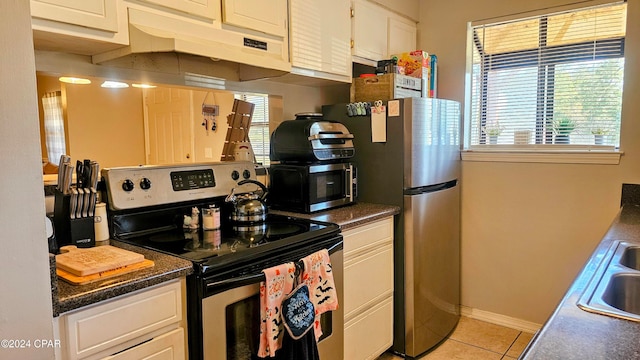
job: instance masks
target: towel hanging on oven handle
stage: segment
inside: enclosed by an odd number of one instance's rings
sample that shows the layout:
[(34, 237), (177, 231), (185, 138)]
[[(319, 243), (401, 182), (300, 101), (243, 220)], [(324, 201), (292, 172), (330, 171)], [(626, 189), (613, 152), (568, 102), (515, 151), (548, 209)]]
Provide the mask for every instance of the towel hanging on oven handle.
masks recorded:
[[(226, 279), (221, 280), (219, 281), (207, 282), (205, 286), (206, 286), (205, 291), (207, 294), (211, 291), (218, 293), (231, 289), (247, 285), (254, 284), (265, 281), (265, 277), (264, 273), (260, 272), (260, 273)], [(327, 249), (330, 254), (343, 247), (343, 242), (341, 241)], [(304, 264), (298, 265), (302, 261), (296, 261), (296, 271), (304, 269)]]

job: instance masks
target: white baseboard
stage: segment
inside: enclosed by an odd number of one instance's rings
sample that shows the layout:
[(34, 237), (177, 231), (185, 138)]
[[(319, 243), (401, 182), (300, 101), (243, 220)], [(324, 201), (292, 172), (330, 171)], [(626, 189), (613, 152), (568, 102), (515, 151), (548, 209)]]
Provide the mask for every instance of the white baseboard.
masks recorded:
[(462, 315), (471, 318), (507, 327), (532, 334), (536, 333), (542, 326), (541, 324), (531, 322), (520, 319), (507, 316), (482, 310), (476, 309), (461, 305), (460, 309)]

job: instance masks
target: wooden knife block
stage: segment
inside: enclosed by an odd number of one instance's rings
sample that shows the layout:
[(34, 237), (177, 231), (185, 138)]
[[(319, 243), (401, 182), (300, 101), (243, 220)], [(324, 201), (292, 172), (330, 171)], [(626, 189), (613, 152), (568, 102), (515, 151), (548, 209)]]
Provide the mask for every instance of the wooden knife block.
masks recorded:
[(86, 248), (95, 246), (95, 239), (94, 220), (93, 216), (76, 219), (70, 219), (70, 195), (65, 195), (56, 188), (54, 202), (54, 230), (58, 246), (70, 245), (74, 245), (80, 248)]

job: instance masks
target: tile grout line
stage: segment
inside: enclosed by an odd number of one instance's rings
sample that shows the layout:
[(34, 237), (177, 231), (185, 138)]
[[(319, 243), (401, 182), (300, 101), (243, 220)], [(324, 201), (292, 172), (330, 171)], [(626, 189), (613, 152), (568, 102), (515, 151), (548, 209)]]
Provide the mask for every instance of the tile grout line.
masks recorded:
[(506, 356), (509, 351), (513, 346), (521, 335), (522, 335), (522, 331), (520, 331), (516, 337), (512, 342), (511, 344), (507, 349), (503, 355), (503, 357)]
[[(475, 348), (490, 352), (495, 354), (504, 356), (506, 353), (504, 354), (500, 354), (502, 353), (498, 352), (488, 349), (484, 348), (480, 346), (464, 342), (459, 340), (451, 339), (450, 338), (446, 340), (449, 341), (453, 341), (469, 346), (475, 347)], [(507, 351), (508, 353), (508, 348)]]

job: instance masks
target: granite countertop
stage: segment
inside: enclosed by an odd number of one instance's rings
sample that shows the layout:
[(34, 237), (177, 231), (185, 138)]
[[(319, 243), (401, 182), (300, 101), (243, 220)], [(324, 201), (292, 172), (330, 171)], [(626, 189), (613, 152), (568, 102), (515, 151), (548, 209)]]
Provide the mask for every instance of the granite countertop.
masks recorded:
[(53, 311), (54, 316), (85, 306), (145, 288), (171, 280), (193, 274), (193, 266), (191, 262), (177, 257), (120, 242), (115, 240), (110, 240), (110, 245), (143, 254), (145, 258), (154, 261), (154, 266), (112, 278), (84, 285), (73, 285), (58, 279), (55, 273), (55, 256), (50, 256), (52, 276), (52, 289)]
[(343, 231), (355, 227), (387, 217), (399, 214), (400, 208), (397, 206), (359, 202), (350, 205), (309, 214), (305, 214), (275, 210), (268, 210), (274, 214), (278, 214), (338, 224)]
[(640, 205), (625, 204), (609, 229), (605, 236), (552, 315), (534, 338), (520, 358), (524, 360), (541, 359), (560, 359), (564, 360), (577, 359), (618, 359), (623, 360), (640, 359), (640, 322), (630, 321), (584, 311), (577, 306), (578, 301), (601, 262), (607, 251), (614, 241), (621, 240), (640, 245)]
[[(143, 254), (146, 258), (154, 261), (155, 265), (151, 268), (139, 270), (131, 273), (85, 285), (73, 285), (57, 279), (55, 272), (55, 258), (52, 254), (50, 258), (51, 266), (53, 311), (54, 316), (85, 306), (177, 278), (193, 274), (193, 266), (191, 262), (183, 259), (121, 242), (111, 239), (110, 245)], [(336, 223), (344, 230), (398, 214), (400, 210), (397, 206), (363, 203), (357, 203), (352, 205), (311, 214), (305, 214), (271, 210), (272, 213), (327, 222)]]

